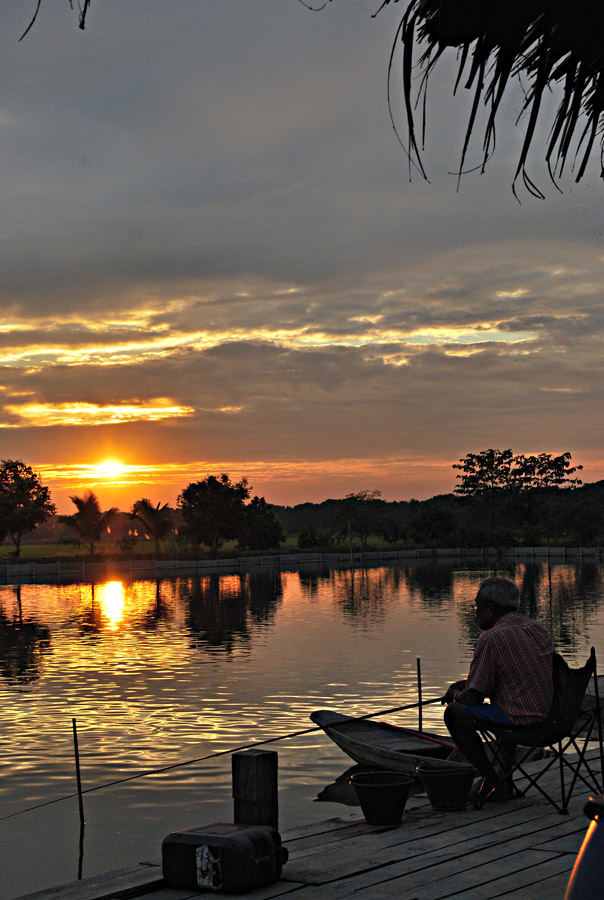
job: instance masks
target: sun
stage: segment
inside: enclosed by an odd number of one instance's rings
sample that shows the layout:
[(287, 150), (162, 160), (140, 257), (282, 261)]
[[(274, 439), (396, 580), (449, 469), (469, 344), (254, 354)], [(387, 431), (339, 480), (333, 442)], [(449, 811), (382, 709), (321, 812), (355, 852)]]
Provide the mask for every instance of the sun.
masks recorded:
[(106, 460), (93, 466), (93, 470), (97, 476), (106, 477), (115, 477), (125, 472), (127, 467), (117, 460)]

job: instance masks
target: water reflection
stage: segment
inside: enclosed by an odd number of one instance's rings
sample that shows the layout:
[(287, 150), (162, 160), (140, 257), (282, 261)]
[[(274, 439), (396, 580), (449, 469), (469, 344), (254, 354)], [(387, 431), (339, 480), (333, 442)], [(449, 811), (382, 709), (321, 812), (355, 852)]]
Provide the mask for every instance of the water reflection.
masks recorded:
[(170, 584), (165, 584), (158, 578), (154, 584), (154, 602), (150, 603), (142, 618), (142, 626), (147, 630), (152, 631), (170, 620), (170, 601), (167, 594), (173, 595), (173, 591), (168, 591)]
[(44, 625), (30, 617), (23, 618), (21, 595), (21, 586), (14, 588), (15, 607), (11, 616), (4, 612), (4, 608), (0, 606), (0, 674), (11, 685), (28, 685), (41, 677), (43, 657), (51, 650), (50, 630)]
[[(500, 567), (424, 562), (343, 569), (322, 567), (283, 571), (270, 568), (185, 578), (0, 587), (0, 749), (4, 766), (0, 790), (4, 808), (11, 811), (73, 790), (73, 762), (70, 731), (71, 716), (77, 717), (85, 783), (100, 784), (121, 776), (307, 728), (311, 709), (332, 708), (360, 714), (416, 701), (416, 657), (421, 657), (424, 698), (440, 696), (447, 684), (465, 674), (478, 636), (472, 604), (480, 581), (493, 573), (515, 578), (521, 590), (523, 611), (542, 620), (571, 664), (582, 662), (591, 643), (604, 652), (603, 568), (598, 562), (553, 564), (511, 561)], [(190, 767), (166, 777), (135, 781), (118, 795), (108, 791), (87, 795), (86, 876), (149, 858), (150, 830), (156, 846), (173, 827), (187, 827), (231, 815), (229, 756), (222, 768)], [(279, 744), (283, 828), (337, 814), (312, 803), (318, 789), (342, 771), (347, 758), (323, 736), (312, 734)], [(55, 830), (41, 819), (18, 817), (0, 827), (0, 896), (16, 896), (73, 879), (75, 872), (27, 865), (30, 845), (47, 846)], [(426, 706), (424, 726), (438, 733), (443, 728), (441, 707)], [(61, 857), (61, 846), (48, 846), (49, 867)], [(62, 820), (63, 832), (73, 826), (74, 807)], [(416, 712), (397, 723), (416, 726)], [(5, 891), (9, 865), (15, 887)]]
[(252, 573), (232, 575), (214, 575), (182, 581), (179, 585), (178, 591), (187, 608), (186, 625), (191, 636), (192, 646), (210, 653), (223, 652), (230, 654), (236, 649), (249, 650), (251, 639), (251, 625), (270, 627), (282, 597), (281, 573), (277, 569)]
[(123, 631), (134, 630), (143, 622), (153, 625), (158, 619), (158, 605), (159, 583), (145, 582), (126, 583), (119, 580), (114, 580), (99, 584), (80, 585), (73, 607), (71, 619), (78, 625), (81, 634), (90, 638), (99, 638)]
[(403, 569), (384, 567), (357, 567), (350, 569), (325, 569), (321, 571), (299, 573), (300, 586), (309, 599), (316, 599), (327, 591), (332, 595), (342, 615), (353, 623), (367, 625), (378, 624), (384, 621), (388, 605), (397, 594), (404, 579)]
[(419, 607), (445, 617), (455, 611), (462, 624), (464, 641), (470, 648), (478, 637), (472, 604), (479, 581), (495, 572), (515, 579), (520, 588), (522, 612), (545, 623), (560, 651), (583, 649), (595, 618), (599, 615), (604, 575), (598, 562), (550, 563), (510, 561), (497, 568), (468, 569), (452, 564), (415, 563), (404, 566), (381, 566), (339, 570), (325, 567), (293, 573), (270, 569), (251, 572), (129, 582), (117, 579), (98, 584), (26, 586), (0, 589), (0, 675), (17, 684), (39, 679), (42, 658), (51, 651), (51, 632), (76, 627), (81, 639), (139, 641), (144, 633), (160, 631), (168, 637), (177, 633), (188, 636), (190, 646), (209, 654), (241, 652), (249, 653), (254, 641), (274, 628), (286, 585), (290, 596), (293, 589), (303, 602), (317, 603), (329, 596), (333, 611), (355, 627), (382, 628), (394, 604), (405, 604), (410, 614)]
[[(528, 562), (501, 568), (497, 572), (515, 580), (520, 590), (520, 611), (529, 617), (537, 619), (548, 629), (558, 651), (570, 658), (580, 657), (593, 641), (593, 627), (601, 613), (603, 579), (601, 566), (593, 563), (584, 564), (578, 563), (561, 564)], [(472, 596), (471, 601), (459, 607), (459, 613), (468, 642), (475, 643), (480, 633), (476, 625)]]
[(442, 607), (443, 603), (451, 598), (454, 592), (455, 571), (452, 567), (418, 565), (407, 567), (405, 571), (405, 581), (412, 597), (420, 601), (425, 605), (438, 608)]

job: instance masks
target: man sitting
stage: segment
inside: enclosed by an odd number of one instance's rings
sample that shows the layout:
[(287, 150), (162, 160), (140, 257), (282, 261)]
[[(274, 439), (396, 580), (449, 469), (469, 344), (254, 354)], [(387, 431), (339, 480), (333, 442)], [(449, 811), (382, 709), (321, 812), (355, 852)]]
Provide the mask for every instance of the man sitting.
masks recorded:
[(483, 778), (480, 793), (485, 796), (495, 791), (489, 799), (510, 800), (514, 792), (511, 776), (494, 791), (511, 767), (515, 746), (505, 743), (500, 756), (502, 771), (497, 773), (488, 758), (476, 727), (475, 719), (518, 725), (534, 723), (545, 719), (549, 713), (553, 697), (552, 661), (554, 646), (548, 633), (541, 624), (518, 613), (519, 591), (514, 582), (502, 577), (491, 577), (481, 583), (475, 601), (477, 623), (482, 632), (477, 642), (467, 679), (450, 685), (444, 699), (448, 704), (443, 718), (458, 748), (476, 768)]

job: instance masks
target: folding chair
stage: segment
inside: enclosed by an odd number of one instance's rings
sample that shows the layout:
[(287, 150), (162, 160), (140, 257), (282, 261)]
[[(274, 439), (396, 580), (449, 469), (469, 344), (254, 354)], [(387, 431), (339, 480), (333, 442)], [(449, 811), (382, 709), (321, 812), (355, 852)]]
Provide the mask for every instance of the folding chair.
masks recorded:
[[(558, 652), (553, 655), (553, 674), (554, 694), (551, 708), (546, 720), (530, 725), (506, 725), (475, 718), (474, 723), (482, 738), (493, 742), (493, 764), (501, 766), (506, 743), (508, 747), (507, 760), (511, 755), (509, 744), (518, 747), (512, 768), (504, 772), (496, 788), (474, 802), (474, 808), (480, 809), (492, 793), (510, 777), (519, 772), (529, 782), (523, 790), (516, 789), (517, 795), (524, 796), (531, 787), (535, 788), (562, 814), (568, 814), (568, 806), (577, 780), (581, 780), (591, 791), (603, 794), (602, 779), (604, 771), (604, 755), (602, 737), (602, 723), (598, 685), (596, 653), (592, 646), (589, 659), (581, 669), (571, 669)], [(542, 781), (543, 777), (555, 764), (558, 764), (561, 802), (556, 801)], [(547, 749), (552, 754), (543, 760), (543, 768), (537, 772), (527, 772), (526, 764), (533, 756), (536, 748)], [(599, 777), (594, 769), (594, 762), (586, 758), (589, 741), (597, 741), (599, 750)], [(591, 681), (593, 685), (592, 693), (586, 694)], [(568, 783), (565, 777), (569, 772), (573, 774)], [(577, 755), (570, 756), (565, 752), (569, 749)]]

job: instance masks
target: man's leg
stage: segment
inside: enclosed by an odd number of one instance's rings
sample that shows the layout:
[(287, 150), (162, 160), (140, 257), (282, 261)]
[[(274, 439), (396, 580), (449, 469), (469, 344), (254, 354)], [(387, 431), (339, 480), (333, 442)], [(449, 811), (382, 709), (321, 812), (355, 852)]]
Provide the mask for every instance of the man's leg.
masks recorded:
[(476, 729), (473, 718), (458, 702), (452, 702), (447, 707), (444, 714), (444, 721), (458, 749), (462, 752), (478, 771), (493, 786), (497, 783), (497, 777), (484, 749), (483, 743)]
[(514, 789), (511, 772), (515, 748), (511, 745), (502, 745), (502, 751), (498, 760), (500, 771), (495, 770), (485, 751), (482, 741), (477, 731), (474, 716), (460, 704), (452, 701), (445, 710), (444, 720), (457, 747), (469, 760), (483, 777), (483, 782), (480, 789), (480, 796), (489, 795), (489, 799), (506, 800), (511, 799), (514, 794)]

